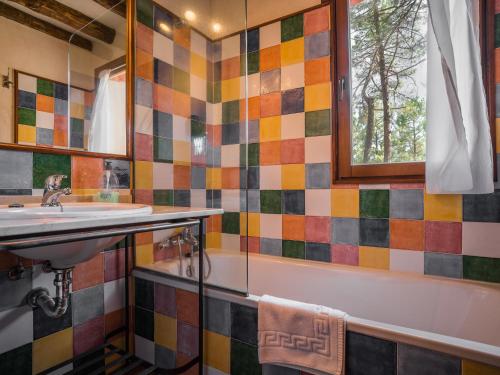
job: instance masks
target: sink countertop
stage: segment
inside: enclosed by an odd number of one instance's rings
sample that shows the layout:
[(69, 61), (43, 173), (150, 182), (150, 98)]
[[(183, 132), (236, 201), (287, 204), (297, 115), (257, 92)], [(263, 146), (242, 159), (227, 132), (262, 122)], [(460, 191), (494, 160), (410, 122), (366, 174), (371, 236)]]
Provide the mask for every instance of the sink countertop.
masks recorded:
[(34, 219), (0, 219), (0, 240), (6, 237), (45, 235), (62, 231), (88, 230), (93, 229), (97, 230), (104, 227), (116, 226), (163, 222), (171, 220), (195, 218), (222, 214), (224, 209), (200, 208), (179, 207), (153, 206), (153, 213), (148, 215), (108, 216), (70, 217), (58, 217)]

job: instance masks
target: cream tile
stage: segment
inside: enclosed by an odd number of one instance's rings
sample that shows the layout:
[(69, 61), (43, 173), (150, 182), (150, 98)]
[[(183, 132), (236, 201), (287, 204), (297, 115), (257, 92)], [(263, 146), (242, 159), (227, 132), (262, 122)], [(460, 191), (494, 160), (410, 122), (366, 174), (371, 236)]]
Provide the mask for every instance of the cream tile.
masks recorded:
[(192, 189), (191, 192), (191, 206), (193, 207), (197, 207), (202, 208), (206, 207), (206, 190), (204, 189)]
[(260, 73), (256, 73), (248, 76), (248, 97), (252, 97), (261, 95), (260, 94)]
[(125, 278), (121, 278), (116, 280), (111, 281), (104, 284), (104, 310), (105, 314), (118, 310), (125, 308)]
[(52, 113), (44, 112), (40, 111), (36, 111), (36, 123), (37, 127), (39, 127), (49, 129), (54, 129), (54, 114)]
[(297, 63), (299, 64), (294, 64), (282, 67), (281, 70), (281, 91), (302, 87), (304, 87), (304, 63)]
[(191, 30), (191, 44), (190, 42), (191, 47), (191, 51), (196, 53), (204, 58), (206, 58), (207, 43), (207, 40), (200, 34), (193, 30)]
[(330, 162), (331, 154), (331, 136), (321, 136), (317, 137), (305, 137), (305, 163), (313, 163)]
[(240, 161), (240, 147), (239, 143), (234, 145), (225, 145), (221, 146), (221, 167), (239, 167)]
[(173, 139), (186, 142), (191, 142), (191, 123), (189, 119), (179, 116), (173, 114)]
[(18, 89), (21, 90), (33, 93), (37, 93), (37, 79), (34, 77), (23, 74), (18, 74)]
[(236, 189), (223, 189), (221, 192), (221, 206), (225, 211), (236, 212), (240, 211), (240, 190)]
[(331, 216), (331, 196), (330, 189), (317, 189), (311, 190), (307, 189), (305, 192), (305, 214), (308, 216)]
[(210, 104), (212, 103), (207, 103), (207, 124), (212, 125), (217, 125), (221, 124), (222, 120), (222, 103)]
[(239, 235), (223, 233), (221, 235), (221, 248), (225, 250), (231, 250), (229, 251), (239, 252), (240, 250), (240, 237)]
[(204, 101), (206, 101), (207, 88), (207, 81), (195, 75), (191, 74), (190, 77), (190, 95), (195, 98)]
[(500, 223), (474, 222), (462, 222), (462, 253), (466, 255), (478, 256), (492, 258), (500, 258), (499, 244), (500, 242)]
[(140, 105), (135, 105), (135, 131), (142, 134), (153, 135), (153, 109), (151, 108)]
[(173, 66), (173, 41), (168, 38), (157, 32), (153, 32), (153, 56)]
[(70, 101), (73, 105), (73, 103), (80, 104), (84, 105), (85, 101), (84, 100), (84, 91), (75, 88), (71, 88), (70, 91)]
[(240, 36), (239, 34), (228, 38), (226, 38), (222, 40), (221, 55), (222, 60), (225, 60), (230, 58), (235, 57), (240, 55)]
[(261, 27), (259, 33), (259, 44), (260, 49), (262, 49), (276, 45), (281, 44), (281, 24), (279, 21), (274, 23)]
[(159, 163), (153, 162), (153, 189), (173, 189), (173, 164), (167, 163)]
[(264, 238), (269, 238), (282, 239), (282, 215), (276, 214), (260, 214), (260, 236)]
[(271, 166), (260, 166), (260, 190), (281, 190), (281, 165), (273, 165)]
[(174, 140), (173, 143), (173, 158), (175, 162), (186, 163), (190, 163), (191, 161), (191, 143), (189, 142)]
[(284, 139), (297, 139), (305, 137), (305, 112), (297, 113), (286, 115), (281, 116), (281, 137), (284, 141)]
[(390, 271), (416, 272), (414, 273), (424, 274), (424, 251), (414, 251), (404, 250), (390, 249)]

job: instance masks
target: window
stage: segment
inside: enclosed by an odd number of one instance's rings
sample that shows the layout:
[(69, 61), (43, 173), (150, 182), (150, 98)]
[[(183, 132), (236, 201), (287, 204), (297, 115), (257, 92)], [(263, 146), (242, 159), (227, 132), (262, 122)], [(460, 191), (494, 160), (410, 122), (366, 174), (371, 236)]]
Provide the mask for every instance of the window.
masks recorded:
[[(335, 69), (337, 86), (334, 90), (337, 114), (334, 126), (334, 142), (335, 182), (398, 182), (414, 182), (423, 181), (425, 165), (426, 81), (426, 40), (428, 16), (427, 0), (336, 0), (334, 9), (335, 39)], [(482, 4), (482, 15), (483, 53), (485, 84), (489, 105), (494, 97), (494, 71), (494, 61), (491, 53), (494, 34), (493, 29), (488, 31), (493, 22), (492, 17), (485, 16), (495, 11), (486, 9), (491, 2), (480, 0)], [(494, 124), (494, 118), (489, 122)]]

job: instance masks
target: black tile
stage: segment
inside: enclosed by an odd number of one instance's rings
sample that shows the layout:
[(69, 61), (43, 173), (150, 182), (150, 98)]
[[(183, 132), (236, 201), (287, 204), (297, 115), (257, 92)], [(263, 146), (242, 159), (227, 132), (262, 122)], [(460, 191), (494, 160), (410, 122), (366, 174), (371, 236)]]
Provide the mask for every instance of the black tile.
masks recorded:
[(19, 375), (32, 375), (32, 344), (30, 343), (23, 346), (14, 349), (4, 353), (0, 355), (0, 374)]
[(91, 373), (96, 370), (105, 366), (104, 349), (94, 350), (87, 354), (75, 359), (73, 363), (73, 369), (81, 366), (84, 364), (89, 364), (90, 361), (92, 364), (85, 368), (86, 373)]
[(295, 113), (304, 112), (304, 88), (297, 88), (289, 90), (282, 92), (281, 105), (282, 115), (290, 114)]
[(170, 38), (173, 38), (174, 23), (173, 19), (170, 14), (160, 7), (158, 6), (154, 6), (154, 30)]
[(463, 221), (480, 222), (500, 222), (500, 191), (497, 191), (492, 194), (470, 195), (463, 195)]
[(311, 260), (327, 262), (331, 262), (331, 251), (330, 244), (321, 243), (317, 243), (307, 242), (305, 247), (306, 251), (305, 256), (306, 259)]
[(352, 332), (347, 332), (346, 355), (346, 375), (387, 375), (396, 374), (396, 343), (356, 333)]
[(54, 90), (54, 94), (55, 98), (63, 100), (68, 100), (68, 85), (65, 84), (55, 83)]
[(190, 191), (188, 190), (174, 190), (174, 204), (175, 206), (186, 207), (190, 207)]
[(257, 309), (237, 304), (231, 303), (231, 337), (240, 341), (253, 345), (257, 345), (257, 332), (258, 328), (257, 323)]
[(222, 139), (221, 141), (222, 145), (237, 144), (239, 144), (239, 124), (226, 124), (222, 125)]
[(258, 360), (258, 351), (256, 346), (246, 344), (232, 338), (231, 342), (230, 365), (231, 374), (238, 375), (258, 375), (262, 374), (262, 370)]
[(303, 215), (305, 214), (305, 190), (284, 190), (282, 196), (282, 210), (284, 214), (288, 214)]
[(31, 109), (36, 110), (36, 94), (34, 93), (28, 92), (21, 90), (18, 91), (17, 102), (17, 106), (19, 107)]
[[(247, 52), (250, 52), (259, 51), (259, 44), (260, 46), (259, 39), (259, 29), (257, 28), (246, 32), (248, 33), (247, 34), (247, 40), (248, 38), (247, 47)], [(244, 50), (243, 52), (240, 53), (244, 53)]]
[(172, 66), (169, 64), (161, 60), (154, 58), (154, 82), (170, 88), (172, 87)]
[(245, 32), (243, 31), (244, 32), (240, 32), (240, 39), (239, 37), (240, 43), (240, 55), (243, 54), (245, 54), (247, 48), (246, 37), (247, 36)]
[(136, 306), (135, 309), (135, 333), (138, 335), (151, 341), (154, 341), (154, 314), (152, 311), (146, 310)]
[(32, 190), (30, 189), (0, 189), (0, 195), (32, 195)]
[(206, 102), (199, 99), (197, 99), (193, 97), (192, 96), (190, 100), (191, 104), (191, 119), (204, 123), (206, 122)]
[(72, 326), (72, 314), (71, 297), (70, 297), (68, 309), (62, 317), (56, 319), (49, 317), (45, 314), (41, 308), (35, 308), (33, 311), (33, 336), (35, 340), (63, 330)]
[(248, 189), (259, 189), (260, 185), (260, 174), (259, 167), (248, 167)]
[(139, 278), (135, 278), (135, 305), (142, 308), (154, 311), (154, 284), (152, 281), (146, 280)]
[(274, 365), (267, 364), (263, 364), (265, 365), (262, 365), (262, 374), (265, 375), (301, 375), (301, 371), (300, 370), (291, 368)]
[(206, 193), (206, 197), (207, 207), (210, 208), (220, 208), (221, 206), (221, 190), (207, 190)]
[(369, 219), (361, 218), (359, 222), (359, 229), (360, 233), (359, 240), (359, 244), (363, 246), (389, 247), (389, 220), (385, 219)]
[(461, 371), (461, 359), (453, 356), (410, 345), (398, 344), (397, 347), (397, 371), (398, 375), (460, 375)]
[[(240, 193), (242, 193), (246, 188), (247, 190), (247, 171), (245, 167), (240, 167), (239, 170), (239, 183)], [(244, 210), (243, 208), (240, 209)]]
[(213, 64), (213, 81), (218, 82), (216, 81), (221, 81), (221, 61), (218, 61)]

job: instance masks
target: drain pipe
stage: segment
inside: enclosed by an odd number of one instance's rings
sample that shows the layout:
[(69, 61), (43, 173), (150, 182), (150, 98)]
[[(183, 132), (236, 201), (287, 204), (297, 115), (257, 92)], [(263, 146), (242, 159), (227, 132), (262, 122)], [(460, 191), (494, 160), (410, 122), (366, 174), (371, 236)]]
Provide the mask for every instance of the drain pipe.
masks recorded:
[(72, 281), (72, 268), (66, 269), (57, 269), (52, 271), (55, 273), (54, 285), (56, 286), (56, 298), (51, 297), (49, 291), (45, 288), (37, 288), (30, 291), (26, 298), (27, 300), (27, 304), (34, 308), (36, 307), (40, 307), (48, 317), (55, 318), (59, 318), (63, 316), (67, 310), (69, 305), (70, 289)]

